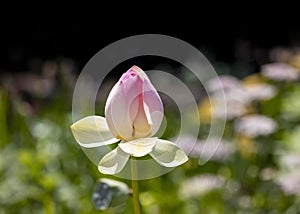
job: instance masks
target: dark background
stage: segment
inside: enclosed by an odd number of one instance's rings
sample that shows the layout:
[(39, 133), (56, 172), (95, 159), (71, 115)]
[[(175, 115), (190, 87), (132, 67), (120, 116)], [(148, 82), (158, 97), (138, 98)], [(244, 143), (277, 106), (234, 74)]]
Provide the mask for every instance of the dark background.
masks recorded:
[[(228, 63), (232, 63), (239, 59), (237, 52), (238, 47), (245, 44), (249, 50), (268, 50), (273, 47), (278, 46), (297, 46), (300, 41), (300, 28), (296, 25), (292, 25), (289, 23), (281, 23), (275, 20), (267, 21), (258, 21), (253, 23), (222, 21), (222, 17), (213, 23), (208, 23), (204, 20), (200, 19), (191, 23), (187, 18), (179, 22), (175, 21), (160, 22), (155, 20), (143, 24), (139, 22), (128, 21), (112, 23), (108, 23), (103, 17), (99, 18), (99, 22), (95, 21), (78, 21), (72, 20), (68, 22), (41, 22), (38, 18), (30, 21), (20, 19), (12, 22), (2, 24), (1, 43), (1, 54), (0, 71), (25, 71), (30, 70), (30, 62), (34, 59), (42, 59), (40, 60), (53, 59), (59, 57), (66, 57), (74, 59), (81, 69), (85, 64), (94, 54), (107, 45), (117, 40), (133, 35), (149, 33), (170, 35), (181, 39), (193, 45), (203, 51), (210, 60), (222, 61)], [(267, 61), (266, 55), (264, 60)]]

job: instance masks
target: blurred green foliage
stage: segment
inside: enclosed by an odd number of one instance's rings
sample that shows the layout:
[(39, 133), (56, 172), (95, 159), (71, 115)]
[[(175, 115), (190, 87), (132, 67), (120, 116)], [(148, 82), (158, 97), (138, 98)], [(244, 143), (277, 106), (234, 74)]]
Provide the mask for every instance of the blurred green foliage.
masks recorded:
[[(276, 132), (267, 136), (261, 136), (250, 138), (234, 132), (233, 119), (227, 122), (224, 136), (237, 148), (227, 159), (221, 161), (211, 160), (204, 165), (198, 165), (198, 158), (191, 158), (187, 163), (160, 177), (155, 179), (140, 181), (140, 198), (144, 213), (190, 213), (224, 213), (228, 214), (243, 213), (279, 213), (300, 213), (300, 192), (290, 192), (285, 190), (279, 181), (282, 175), (290, 170), (281, 160), (292, 152), (300, 156), (300, 86), (299, 82), (286, 83), (278, 83), (270, 82), (278, 89), (278, 93), (270, 99), (252, 103), (251, 112), (271, 116), (278, 126)], [(34, 100), (40, 108), (33, 113), (26, 113), (26, 103), (14, 97), (10, 97), (4, 88), (0, 88), (0, 213), (93, 213), (115, 213), (115, 210), (97, 211), (92, 202), (92, 194), (99, 178), (106, 177), (112, 178), (99, 173), (96, 166), (91, 163), (74, 140), (69, 128), (72, 122), (71, 114), (72, 88), (61, 84), (49, 100), (39, 99)], [(166, 111), (168, 124), (174, 124), (175, 130), (169, 125), (164, 134), (164, 138), (172, 137), (180, 122), (179, 118), (172, 115), (172, 111)], [(128, 199), (124, 213), (133, 213), (132, 198)], [(206, 135), (208, 125), (204, 123), (201, 127), (199, 138)], [(300, 162), (291, 170), (300, 170)], [(130, 186), (131, 181), (114, 178), (124, 182)], [(194, 185), (192, 189), (187, 188), (190, 182)]]

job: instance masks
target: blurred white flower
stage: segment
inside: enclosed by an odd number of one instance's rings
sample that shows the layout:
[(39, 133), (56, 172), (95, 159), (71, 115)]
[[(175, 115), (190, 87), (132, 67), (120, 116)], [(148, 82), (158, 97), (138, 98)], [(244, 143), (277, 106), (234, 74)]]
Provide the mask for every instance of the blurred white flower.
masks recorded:
[(190, 178), (182, 182), (179, 191), (179, 195), (182, 199), (194, 197), (198, 197), (216, 189), (222, 188), (226, 180), (222, 177), (211, 174), (204, 174), (206, 175), (201, 175)]
[[(249, 104), (253, 101), (260, 100), (266, 100), (271, 98), (275, 96), (277, 92), (275, 87), (271, 85), (264, 83), (258, 83), (254, 84), (248, 85), (237, 84), (233, 87), (227, 87), (225, 91), (217, 90), (210, 97), (212, 105), (212, 114), (214, 114), (214, 117), (222, 119), (232, 119), (244, 115), (248, 112), (249, 108)], [(223, 100), (223, 96), (225, 96), (226, 103)], [(226, 111), (223, 110), (226, 109)]]
[(211, 79), (207, 83), (207, 90), (210, 94), (209, 95), (209, 105), (202, 105), (199, 107), (210, 107), (209, 111), (202, 111), (207, 113), (208, 112), (212, 117), (220, 119), (234, 119), (235, 117), (239, 117), (248, 113), (249, 111), (251, 102), (256, 101), (269, 99), (275, 96), (277, 92), (275, 87), (269, 84), (263, 83), (261, 77), (256, 75), (252, 77), (250, 83), (248, 79), (246, 84), (245, 80), (242, 82), (238, 79), (232, 76), (228, 75), (222, 75), (218, 78)]
[[(212, 111), (213, 117), (221, 119), (233, 119), (233, 118), (241, 116), (247, 113), (248, 97), (245, 96), (243, 90), (239, 89), (241, 88), (235, 88), (237, 89), (232, 89), (225, 92), (225, 95), (221, 92), (214, 93), (210, 98), (212, 105)], [(225, 96), (225, 103), (223, 100), (222, 96)], [(226, 111), (223, 110), (226, 109)]]
[(31, 131), (33, 136), (39, 139), (44, 139), (46, 138), (50, 136), (48, 135), (53, 135), (53, 131), (55, 128), (54, 124), (53, 124), (49, 121), (38, 121), (40, 122), (33, 123), (32, 128), (31, 126)]
[(245, 97), (249, 97), (247, 98), (252, 101), (257, 100), (266, 100), (271, 98), (275, 96), (277, 91), (275, 87), (271, 85), (263, 83), (259, 83), (257, 84), (253, 84), (244, 86), (245, 93)]
[(280, 186), (285, 193), (289, 195), (300, 195), (300, 171), (298, 168), (298, 170), (284, 174), (279, 177), (278, 182)]
[(234, 89), (240, 86), (241, 84), (239, 80), (236, 77), (228, 75), (221, 75), (217, 78), (214, 78), (208, 81), (207, 84), (207, 90), (210, 92), (216, 92), (222, 90), (226, 91), (230, 89)]
[(177, 138), (172, 138), (169, 140), (173, 142), (179, 147), (187, 154), (191, 153), (194, 147), (198, 142), (198, 139), (195, 137), (191, 135), (182, 135)]
[(175, 142), (183, 151), (191, 157), (196, 158), (201, 158), (214, 160), (218, 160), (218, 161), (227, 159), (228, 158), (232, 155), (235, 150), (234, 144), (224, 140), (220, 141), (216, 139), (206, 140), (202, 140), (200, 141), (191, 136), (185, 135), (187, 136), (182, 136), (176, 140), (177, 139), (171, 139), (171, 141)]
[(250, 98), (246, 92), (245, 88), (242, 86), (238, 86), (240, 87), (233, 88), (225, 92), (226, 103), (227, 102), (239, 102), (244, 104), (248, 104), (250, 102)]
[(267, 135), (272, 133), (276, 130), (277, 126), (276, 122), (272, 119), (268, 117), (261, 115), (250, 115), (237, 119), (234, 123), (234, 130), (239, 133), (243, 134), (251, 138), (253, 138), (262, 135)]
[[(246, 113), (245, 105), (249, 100), (245, 100), (245, 96), (244, 96), (241, 83), (238, 79), (233, 76), (227, 75), (222, 75), (217, 78), (210, 79), (207, 83), (207, 89), (211, 94), (209, 97), (212, 107), (212, 113), (214, 118), (225, 119), (231, 119), (235, 117), (240, 116)], [(224, 103), (224, 95), (226, 101)], [(226, 109), (226, 111), (223, 110)]]
[(226, 101), (231, 102), (233, 101), (238, 102), (245, 103), (243, 104), (249, 103), (256, 100), (266, 100), (271, 98), (275, 96), (276, 92), (276, 88), (273, 86), (269, 84), (263, 83), (254, 83), (256, 84), (242, 85), (241, 85), (235, 88), (231, 88), (231, 89), (225, 92)]
[(246, 195), (242, 196), (241, 196), (238, 201), (239, 206), (244, 209), (250, 208), (252, 204), (252, 201), (250, 196)]
[(299, 76), (299, 71), (295, 68), (287, 64), (283, 63), (270, 63), (272, 64), (267, 64), (262, 66), (261, 70), (264, 77), (277, 81), (294, 81), (298, 80)]
[(285, 168), (289, 170), (294, 170), (292, 169), (299, 168), (300, 170), (300, 154), (295, 152), (287, 152), (289, 153), (285, 153), (281, 156), (280, 161), (280, 165)]
[[(234, 153), (235, 149), (234, 144), (227, 141), (223, 140), (220, 142), (217, 140), (208, 140), (204, 141), (205, 140), (197, 142), (190, 154), (191, 157), (198, 157), (206, 159), (210, 158), (212, 160), (222, 160), (227, 159)], [(216, 147), (218, 149), (215, 151)], [(212, 152), (213, 154), (211, 157)]]
[(267, 167), (267, 168), (262, 169), (260, 173), (260, 178), (265, 181), (268, 181), (273, 179), (275, 174), (275, 170), (271, 168)]

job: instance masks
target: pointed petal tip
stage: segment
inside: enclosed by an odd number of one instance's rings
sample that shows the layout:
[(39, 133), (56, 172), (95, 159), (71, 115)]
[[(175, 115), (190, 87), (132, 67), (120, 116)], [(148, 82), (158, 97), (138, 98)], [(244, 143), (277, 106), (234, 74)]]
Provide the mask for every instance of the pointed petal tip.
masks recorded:
[(108, 145), (116, 142), (120, 140), (114, 138), (109, 129), (107, 125), (106, 121), (104, 117), (96, 116), (88, 116), (79, 120), (71, 125), (70, 127), (74, 137), (79, 145), (83, 147), (90, 148), (106, 145)]
[(98, 169), (102, 174), (106, 174), (113, 175), (119, 173), (125, 166), (129, 158), (129, 154), (127, 154), (124, 152), (118, 147), (117, 148), (106, 154), (100, 161), (98, 165)]
[(137, 71), (141, 71), (142, 69), (136, 65), (134, 65), (129, 69), (132, 70)]
[(167, 167), (175, 167), (181, 165), (186, 162), (188, 161), (188, 157), (183, 150), (182, 150), (175, 144), (169, 141), (159, 139), (159, 140), (153, 150), (150, 154), (154, 160), (155, 160), (161, 165)]
[(103, 174), (112, 175), (116, 174), (120, 171), (122, 170), (117, 170), (117, 163), (116, 165), (110, 168), (104, 167), (100, 165), (98, 167), (98, 171)]

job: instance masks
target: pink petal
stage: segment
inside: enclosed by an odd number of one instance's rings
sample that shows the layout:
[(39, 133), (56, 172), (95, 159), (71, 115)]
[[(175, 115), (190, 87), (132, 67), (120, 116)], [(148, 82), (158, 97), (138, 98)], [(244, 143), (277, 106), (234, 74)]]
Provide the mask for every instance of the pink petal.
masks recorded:
[(161, 123), (163, 119), (164, 113), (163, 105), (160, 97), (158, 93), (148, 78), (147, 77), (144, 81), (143, 90), (144, 102), (149, 109), (150, 114), (152, 121), (151, 128), (152, 126), (152, 135), (153, 135), (159, 130)]

